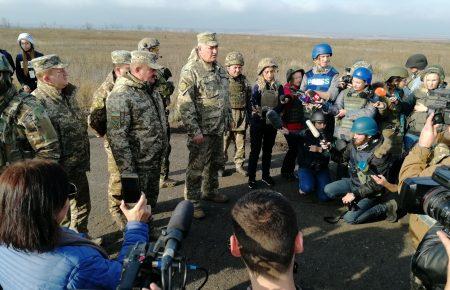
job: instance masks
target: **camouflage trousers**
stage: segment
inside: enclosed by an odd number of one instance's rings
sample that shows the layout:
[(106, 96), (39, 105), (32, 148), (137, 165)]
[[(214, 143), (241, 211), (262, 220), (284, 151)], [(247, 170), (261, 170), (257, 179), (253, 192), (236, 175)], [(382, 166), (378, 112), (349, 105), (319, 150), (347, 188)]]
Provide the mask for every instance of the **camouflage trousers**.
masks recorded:
[(402, 155), (403, 145), (403, 135), (398, 132), (397, 130), (391, 128), (387, 128), (382, 130), (382, 135), (384, 139), (382, 145), (377, 148), (374, 153), (377, 158), (380, 158), (386, 154), (389, 153), (394, 157), (396, 158), (401, 156)]
[(75, 184), (77, 188), (77, 192), (76, 196), (72, 199), (70, 199), (70, 208), (67, 215), (62, 223), (63, 226), (68, 227), (77, 231), (81, 233), (88, 233), (88, 219), (91, 208), (89, 188), (89, 185), (87, 177), (86, 172), (68, 172), (69, 181)]
[[(105, 148), (108, 158), (108, 170), (110, 175), (108, 187), (109, 206), (109, 210), (112, 215), (116, 215), (117, 214), (122, 215), (120, 208), (120, 204), (122, 199), (121, 188), (121, 182), (120, 173), (109, 146), (105, 141)], [(141, 191), (145, 194), (148, 202), (153, 208), (156, 206), (159, 193), (159, 176), (161, 168), (161, 162), (159, 161), (148, 168), (142, 169), (138, 169), (137, 175), (138, 174)]]
[(237, 167), (238, 167), (242, 166), (245, 160), (245, 131), (230, 131), (232, 130), (228, 131), (224, 134), (224, 166), (228, 159), (228, 150), (229, 146), (231, 143), (231, 141), (234, 141), (235, 147), (235, 151), (234, 162), (236, 166)]
[[(160, 179), (166, 179), (169, 177), (169, 173), (170, 159), (169, 161), (171, 151), (170, 138), (171, 133), (169, 124), (167, 121), (167, 133), (168, 145), (162, 160), (160, 175)], [(168, 120), (168, 115), (166, 115), (166, 119)]]
[(109, 212), (113, 215), (123, 215), (119, 207), (121, 202), (121, 184), (120, 173), (112, 154), (110, 147), (105, 137), (104, 146), (105, 144), (105, 150), (107, 154), (108, 170), (109, 174), (108, 191), (108, 196)]
[(192, 141), (192, 137), (188, 137), (187, 144), (189, 155), (188, 165), (186, 170), (185, 195), (185, 199), (190, 200), (194, 203), (199, 203), (202, 194), (205, 195), (211, 195), (216, 194), (219, 187), (218, 175), (218, 171), (221, 167), (223, 163), (223, 135), (204, 135), (204, 142), (201, 144), (196, 144)]

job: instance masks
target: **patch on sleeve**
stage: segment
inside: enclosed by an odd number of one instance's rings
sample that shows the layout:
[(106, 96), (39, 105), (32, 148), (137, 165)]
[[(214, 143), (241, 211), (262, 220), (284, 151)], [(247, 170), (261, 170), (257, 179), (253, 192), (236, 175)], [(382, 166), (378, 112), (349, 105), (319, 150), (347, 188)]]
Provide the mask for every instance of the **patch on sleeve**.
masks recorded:
[(185, 82), (181, 82), (179, 85), (179, 88), (180, 92), (184, 93), (187, 89), (187, 84)]
[(109, 118), (109, 122), (108, 126), (113, 129), (119, 129), (120, 127), (121, 121), (120, 123), (121, 117), (120, 112), (111, 112)]

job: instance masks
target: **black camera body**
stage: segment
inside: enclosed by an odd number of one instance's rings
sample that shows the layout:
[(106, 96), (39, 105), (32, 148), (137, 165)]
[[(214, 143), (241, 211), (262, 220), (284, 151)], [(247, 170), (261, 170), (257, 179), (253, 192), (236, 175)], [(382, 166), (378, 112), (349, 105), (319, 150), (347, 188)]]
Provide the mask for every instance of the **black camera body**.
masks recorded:
[(344, 75), (341, 79), (342, 82), (345, 83), (346, 87), (347, 85), (352, 83), (352, 79), (353, 79), (351, 75)]
[(437, 89), (430, 92), (430, 96), (436, 96), (438, 97), (434, 102), (432, 106), (429, 106), (429, 113), (434, 112), (433, 123), (436, 124), (441, 124), (450, 125), (450, 90), (446, 89)]
[(423, 177), (407, 178), (404, 182), (400, 191), (400, 193), (398, 205), (401, 217), (407, 213), (426, 214), (437, 221), (448, 230), (450, 230), (450, 168), (446, 166), (437, 167), (432, 177)]

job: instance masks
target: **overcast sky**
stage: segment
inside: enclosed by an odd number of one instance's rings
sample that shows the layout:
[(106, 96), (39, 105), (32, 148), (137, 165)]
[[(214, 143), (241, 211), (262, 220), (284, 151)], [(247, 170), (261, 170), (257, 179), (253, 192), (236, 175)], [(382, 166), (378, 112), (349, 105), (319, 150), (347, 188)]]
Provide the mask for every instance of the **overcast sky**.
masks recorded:
[(88, 23), (95, 27), (137, 28), (139, 26), (146, 28), (157, 27), (165, 29), (204, 30), (211, 30), (219, 32), (234, 32), (276, 34), (304, 34), (314, 36), (363, 37), (438, 38), (450, 39), (450, 1), (444, 0), (278, 0), (114, 0), (106, 1), (88, 0), (0, 0), (0, 18), (4, 18), (13, 25), (28, 26), (40, 26), (44, 24), (48, 26), (80, 27)]

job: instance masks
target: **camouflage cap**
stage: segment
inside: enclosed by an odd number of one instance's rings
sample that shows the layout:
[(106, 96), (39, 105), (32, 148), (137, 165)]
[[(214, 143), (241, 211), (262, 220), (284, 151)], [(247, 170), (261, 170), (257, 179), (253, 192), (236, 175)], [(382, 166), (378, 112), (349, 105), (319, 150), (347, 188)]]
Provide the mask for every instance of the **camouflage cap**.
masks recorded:
[(114, 64), (130, 64), (131, 60), (131, 54), (129, 51), (123, 50), (118, 50), (111, 52), (111, 56), (112, 62)]
[(438, 64), (435, 64), (431, 65), (427, 68), (433, 71), (438, 73), (440, 77), (440, 81), (443, 82), (444, 82), (445, 78), (445, 72), (442, 66)]
[(408, 71), (403, 67), (397, 66), (395, 67), (391, 67), (387, 69), (386, 70), (383, 74), (383, 81), (386, 82), (392, 77), (395, 77), (406, 78), (409, 76)]
[(139, 41), (138, 46), (138, 50), (147, 50), (149, 49), (160, 45), (160, 42), (155, 38), (143, 38), (143, 39)]
[(239, 52), (235, 51), (233, 52), (228, 53), (225, 59), (225, 66), (238, 65), (244, 66), (244, 58), (242, 54)]
[(137, 51), (137, 50), (131, 52), (131, 63), (134, 64), (145, 64), (149, 66), (150, 68), (155, 69), (161, 69), (164, 67), (156, 63), (157, 55), (153, 53), (146, 51)]
[(197, 40), (198, 44), (205, 44), (209, 46), (218, 46), (219, 44), (216, 37), (216, 33), (210, 32), (205, 32), (197, 34)]
[(430, 66), (423, 71), (422, 70), (420, 79), (423, 81), (426, 75), (430, 74), (434, 74), (433, 73), (438, 75), (440, 79), (440, 82), (443, 82), (445, 79), (445, 73), (443, 69), (440, 65), (433, 65), (431, 66)]
[(273, 58), (264, 58), (260, 60), (257, 67), (257, 73), (259, 76), (266, 67), (271, 67), (278, 68), (278, 65)]
[(0, 72), (5, 71), (10, 72), (11, 74), (13, 73), (13, 69), (12, 68), (5, 56), (1, 53), (0, 54)]
[(305, 71), (299, 66), (294, 66), (290, 68), (289, 68), (286, 73), (286, 81), (289, 82), (292, 80), (293, 75), (297, 72), (301, 72), (302, 75), (304, 75)]
[(373, 70), (372, 65), (368, 62), (364, 60), (359, 60), (355, 61), (351, 68), (350, 73), (351, 76), (355, 70), (358, 68), (362, 67), (366, 68), (372, 72), (373, 72)]
[(63, 63), (58, 55), (54, 54), (49, 54), (51, 55), (47, 55), (33, 59), (31, 63), (36, 73), (39, 73), (46, 70), (54, 68), (65, 68), (69, 65), (67, 63)]

